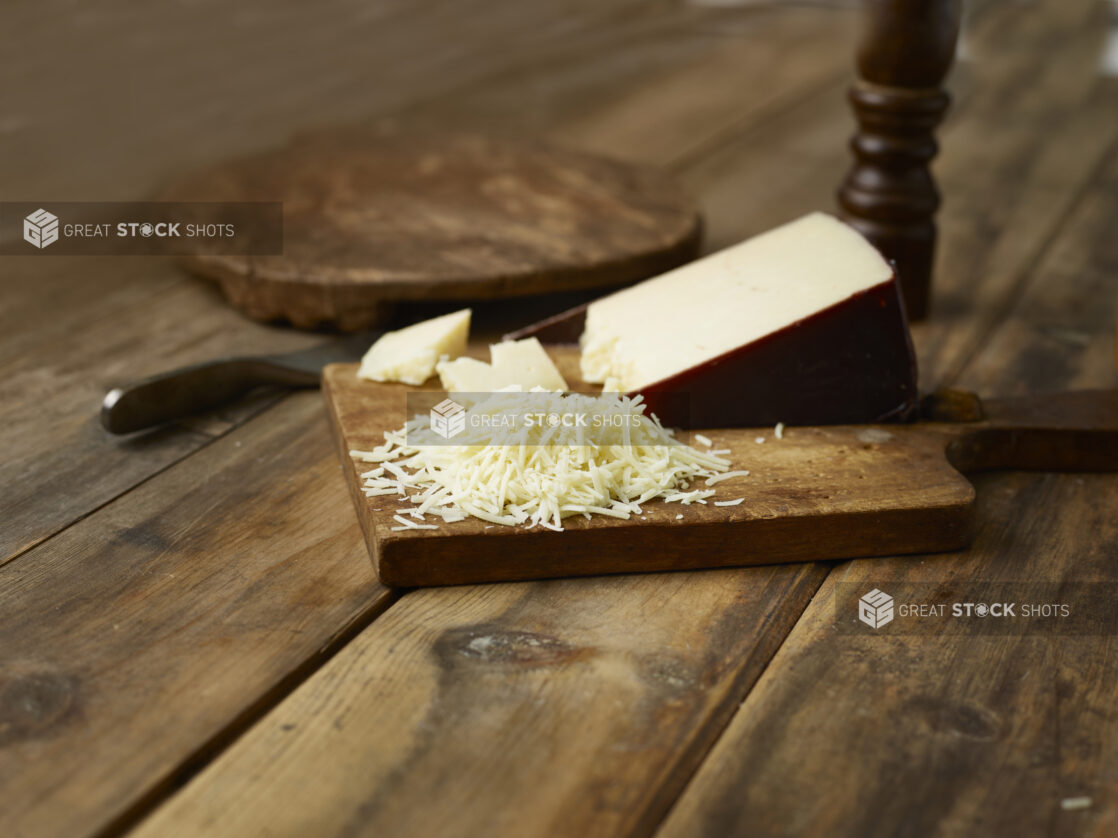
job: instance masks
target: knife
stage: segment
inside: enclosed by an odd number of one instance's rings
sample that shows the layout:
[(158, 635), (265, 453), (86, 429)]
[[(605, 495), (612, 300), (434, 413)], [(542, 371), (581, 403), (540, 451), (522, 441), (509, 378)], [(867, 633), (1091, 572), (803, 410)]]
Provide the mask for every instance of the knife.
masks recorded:
[(155, 375), (125, 386), (111, 389), (103, 399), (100, 415), (102, 426), (112, 434), (125, 434), (149, 428), (223, 406), (262, 386), (275, 386), (287, 388), (309, 388), (319, 386), (322, 368), (329, 363), (357, 361), (384, 331), (371, 331), (346, 336), (295, 352), (276, 355), (221, 358)]

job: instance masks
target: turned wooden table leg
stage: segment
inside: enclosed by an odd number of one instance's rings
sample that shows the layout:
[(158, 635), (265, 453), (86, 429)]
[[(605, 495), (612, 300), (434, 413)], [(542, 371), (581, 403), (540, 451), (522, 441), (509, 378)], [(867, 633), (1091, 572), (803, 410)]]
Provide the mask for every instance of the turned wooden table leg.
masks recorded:
[(936, 232), (934, 216), (941, 199), (928, 166), (938, 149), (934, 134), (951, 100), (941, 84), (952, 62), (960, 22), (961, 0), (865, 0), (866, 30), (857, 55), (858, 77), (849, 94), (860, 127), (850, 143), (856, 160), (837, 194), (843, 217), (896, 263), (909, 319), (921, 319), (927, 315)]

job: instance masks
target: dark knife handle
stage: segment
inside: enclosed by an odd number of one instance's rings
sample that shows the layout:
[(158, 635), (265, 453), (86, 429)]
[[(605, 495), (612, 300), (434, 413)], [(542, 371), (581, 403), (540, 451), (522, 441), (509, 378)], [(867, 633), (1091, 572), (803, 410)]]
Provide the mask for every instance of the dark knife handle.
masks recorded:
[(123, 434), (148, 428), (214, 409), (236, 400), (257, 387), (268, 385), (298, 388), (319, 386), (320, 370), (303, 368), (284, 362), (282, 358), (244, 357), (221, 359), (162, 373), (127, 386), (113, 389), (104, 398), (100, 414), (102, 424), (110, 433)]

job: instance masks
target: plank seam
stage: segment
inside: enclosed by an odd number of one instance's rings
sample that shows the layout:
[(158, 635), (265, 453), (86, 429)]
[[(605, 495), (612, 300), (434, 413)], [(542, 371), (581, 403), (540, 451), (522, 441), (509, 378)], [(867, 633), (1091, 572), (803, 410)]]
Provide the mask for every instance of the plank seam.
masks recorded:
[(318, 651), (284, 674), (254, 701), (184, 758), (164, 776), (155, 780), (143, 794), (101, 828), (91, 833), (91, 838), (119, 838), (134, 828), (222, 755), (301, 685), (311, 678), (378, 618), (401, 598), (403, 591), (385, 588), (385, 594), (345, 623)]
[[(652, 804), (638, 820), (629, 834), (631, 838), (649, 838), (658, 833), (705, 763), (711, 752), (722, 738), (758, 682), (787, 642), (824, 585), (832, 570), (826, 562), (803, 563), (804, 576), (818, 575), (817, 581), (807, 583), (812, 589), (799, 612), (770, 652), (760, 660), (759, 666), (750, 678), (742, 674), (734, 678), (723, 699), (711, 712), (712, 721), (707, 741), (696, 746), (696, 753), (690, 756), (693, 763), (679, 774), (677, 782), (672, 784), (669, 779), (656, 788), (653, 803), (666, 793), (671, 799), (659, 808)], [(775, 619), (775, 613), (768, 615), (757, 636), (764, 636), (764, 631)], [(685, 751), (681, 756), (681, 761), (689, 757)], [(669, 784), (677, 786), (674, 790), (668, 788)]]
[(199, 445), (153, 471), (111, 497), (81, 513), (80, 515), (5, 557), (0, 558), (0, 568), (5, 568), (24, 556), (40, 547), (96, 513), (121, 500), (153, 479), (182, 463), (234, 431), (243, 427), (258, 417), (262, 416), (290, 396), (291, 391), (279, 394), (243, 419), (232, 424), (222, 432), (214, 434), (185, 426), (177, 422), (172, 424), (180, 433), (198, 438)]
[(1114, 139), (1098, 159), (1042, 242), (1035, 256), (1009, 287), (1002, 302), (988, 318), (986, 327), (976, 332), (976, 337), (958, 354), (957, 359), (942, 376), (936, 386), (949, 387), (967, 372), (968, 367), (976, 361), (985, 347), (990, 344), (1004, 326), (1025, 295), (1036, 281), (1046, 257), (1054, 244), (1065, 231), (1067, 226), (1101, 174), (1110, 166), (1118, 151), (1118, 139)]

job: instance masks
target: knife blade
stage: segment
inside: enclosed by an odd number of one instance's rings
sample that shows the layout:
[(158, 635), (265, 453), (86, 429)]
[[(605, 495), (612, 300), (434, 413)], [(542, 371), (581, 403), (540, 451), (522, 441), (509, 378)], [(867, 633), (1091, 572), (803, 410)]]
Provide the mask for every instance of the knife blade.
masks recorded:
[(322, 369), (328, 363), (357, 361), (384, 331), (376, 330), (346, 336), (295, 352), (275, 355), (224, 357), (158, 374), (109, 391), (102, 401), (100, 416), (102, 426), (112, 434), (127, 434), (212, 410), (234, 401), (261, 386), (296, 388), (318, 387)]

